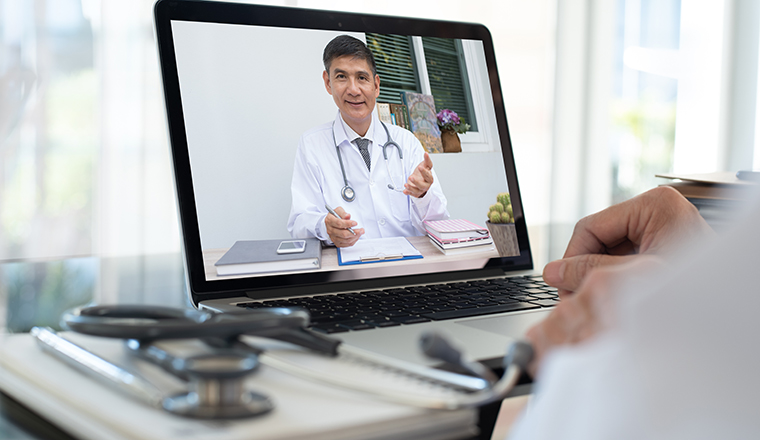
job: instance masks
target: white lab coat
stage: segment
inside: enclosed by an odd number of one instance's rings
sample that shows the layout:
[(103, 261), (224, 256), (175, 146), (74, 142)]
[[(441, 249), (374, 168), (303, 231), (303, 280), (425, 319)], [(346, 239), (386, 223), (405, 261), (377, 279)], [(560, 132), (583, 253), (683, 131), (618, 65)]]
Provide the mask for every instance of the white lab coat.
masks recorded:
[(644, 274), (633, 273), (619, 281), (613, 298), (617, 313), (611, 330), (581, 345), (557, 349), (549, 355), (538, 376), (536, 391), (525, 417), (516, 425), (511, 435), (513, 440), (581, 439), (586, 440), (624, 439), (681, 440), (760, 438), (760, 378), (760, 320), (758, 316), (760, 305), (758, 264), (760, 200), (757, 196), (753, 207), (738, 224), (715, 239), (692, 243), (670, 259), (667, 267)]
[[(387, 140), (386, 134), (375, 112), (365, 139), (370, 139), (371, 171), (368, 170), (358, 149), (348, 137), (339, 111), (335, 120), (309, 130), (301, 137), (296, 155), (291, 188), (292, 202), (288, 223), (288, 230), (293, 238), (315, 237), (332, 244), (325, 230), (324, 220), (327, 213), (325, 203), (334, 209), (341, 207), (359, 224), (356, 228), (365, 228), (365, 235), (361, 238), (372, 238), (425, 235), (422, 221), (448, 219), (447, 203), (438, 178), (433, 169), (434, 182), (424, 197), (416, 198), (388, 189), (389, 183), (402, 188), (408, 177), (424, 159), (424, 149), (417, 138), (409, 131), (394, 125), (386, 124), (392, 139), (402, 147), (403, 160), (399, 159), (398, 150), (392, 146), (387, 147), (390, 172), (389, 177), (381, 147)], [(340, 194), (345, 185), (336, 149), (336, 142), (340, 149), (347, 180), (357, 195), (353, 202), (346, 202)]]

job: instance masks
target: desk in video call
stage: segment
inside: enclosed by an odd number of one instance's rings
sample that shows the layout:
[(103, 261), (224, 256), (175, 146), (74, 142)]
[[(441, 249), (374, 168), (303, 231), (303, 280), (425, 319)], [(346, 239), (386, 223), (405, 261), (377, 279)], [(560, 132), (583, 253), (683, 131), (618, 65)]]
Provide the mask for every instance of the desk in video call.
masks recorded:
[[(450, 261), (493, 258), (499, 256), (498, 252), (494, 247), (484, 252), (468, 253), (452, 255), (445, 255), (435, 247), (426, 236), (406, 237), (412, 245), (421, 252), (423, 258), (419, 260), (405, 260), (341, 266), (338, 264), (337, 251), (336, 247), (326, 247), (322, 249), (321, 258), (321, 269), (309, 271), (313, 272), (357, 269), (357, 266), (365, 267), (369, 265), (381, 264), (387, 267), (395, 265), (411, 265), (423, 263), (428, 264), (439, 262)], [(203, 251), (205, 273), (207, 280), (243, 278), (256, 275), (218, 276), (214, 264), (228, 249), (209, 249)], [(289, 271), (280, 273), (304, 273), (308, 271)], [(274, 272), (265, 275), (275, 275), (279, 273)]]

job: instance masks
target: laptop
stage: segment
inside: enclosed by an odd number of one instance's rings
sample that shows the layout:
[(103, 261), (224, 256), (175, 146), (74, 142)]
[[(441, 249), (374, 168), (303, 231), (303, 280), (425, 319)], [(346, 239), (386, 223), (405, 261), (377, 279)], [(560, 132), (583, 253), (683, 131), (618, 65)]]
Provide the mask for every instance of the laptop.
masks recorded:
[[(482, 25), (421, 19), (219, 2), (159, 0), (155, 6), (155, 20), (189, 293), (194, 307), (221, 312), (284, 306), (306, 307), (312, 314), (312, 328), (364, 350), (426, 365), (438, 364), (421, 354), (418, 341), (423, 333), (433, 330), (448, 334), (471, 358), (486, 361), (502, 357), (509, 343), (546, 316), (557, 302), (556, 292), (535, 275), (492, 40), (488, 30)], [(445, 195), (449, 218), (489, 229), (489, 240), (446, 253), (422, 228), (404, 238), (419, 254), (412, 258), (378, 258), (346, 264), (346, 253), (311, 236), (291, 236), (287, 227), (291, 209), (294, 166), (300, 138), (306, 132), (336, 119), (337, 109), (323, 82), (322, 52), (329, 40), (346, 34), (365, 42), (373, 52), (381, 79), (377, 110), (386, 124), (412, 130), (430, 154), (436, 176)], [(440, 144), (419, 134), (431, 115), (418, 112), (414, 99), (435, 103), (429, 107), (456, 108), (472, 129), (460, 136), (461, 152), (442, 152)], [(488, 224), (489, 210), (507, 192), (510, 196), (513, 222)], [(333, 193), (326, 193), (324, 202), (350, 210), (351, 204)], [(322, 157), (337, 167), (338, 155)], [(239, 266), (221, 267), (230, 260)]]

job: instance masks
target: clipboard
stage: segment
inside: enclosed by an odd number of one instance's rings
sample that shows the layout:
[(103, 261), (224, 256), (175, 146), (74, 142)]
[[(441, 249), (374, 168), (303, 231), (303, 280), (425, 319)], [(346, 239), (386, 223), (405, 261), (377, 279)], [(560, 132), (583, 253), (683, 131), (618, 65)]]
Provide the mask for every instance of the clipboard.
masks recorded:
[(422, 254), (404, 237), (391, 237), (389, 238), (367, 239), (360, 239), (354, 246), (337, 249), (338, 260), (338, 264), (342, 266), (382, 262), (419, 259), (423, 258)]

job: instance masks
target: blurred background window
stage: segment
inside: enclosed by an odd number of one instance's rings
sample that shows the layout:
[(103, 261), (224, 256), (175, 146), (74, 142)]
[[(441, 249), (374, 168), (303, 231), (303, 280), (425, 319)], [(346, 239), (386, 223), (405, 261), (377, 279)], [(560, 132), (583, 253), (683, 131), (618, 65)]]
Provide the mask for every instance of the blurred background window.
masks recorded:
[(616, 21), (618, 23), (615, 36), (613, 82), (611, 106), (611, 133), (612, 203), (623, 201), (658, 184), (655, 174), (672, 171), (675, 136), (676, 103), (678, 86), (676, 60), (678, 56), (680, 25), (680, 0), (619, 0)]
[(176, 252), (180, 247), (156, 55), (151, 23), (152, 1), (44, 0), (26, 1), (0, 0), (0, 158), (0, 260), (33, 259), (97, 255), (130, 255), (144, 253)]
[[(759, 116), (756, 111), (760, 2), (749, 0), (555, 0), (448, 0), (411, 2), (407, 0), (279, 0), (259, 3), (482, 23), (491, 31), (528, 225), (571, 224), (583, 216), (657, 185), (656, 173), (748, 169), (760, 162), (760, 134), (755, 131)], [(136, 255), (180, 252), (180, 242), (158, 65), (152, 26), (152, 0), (117, 1), (101, 0), (0, 0), (0, 261), (86, 256)], [(394, 91), (412, 89), (444, 96), (453, 83), (471, 84), (482, 73), (467, 66), (467, 49), (436, 39), (404, 39), (379, 43), (382, 48), (394, 47), (403, 59), (398, 67), (382, 74)], [(448, 95), (442, 105), (466, 114), (469, 124), (477, 125), (478, 102)], [(472, 89), (464, 94), (473, 99), (483, 93)], [(476, 141), (489, 144), (487, 136)]]

